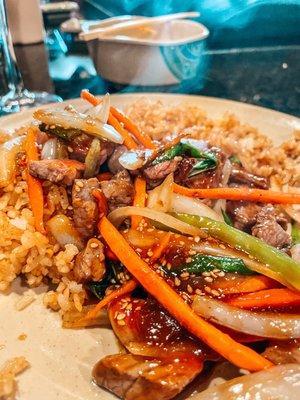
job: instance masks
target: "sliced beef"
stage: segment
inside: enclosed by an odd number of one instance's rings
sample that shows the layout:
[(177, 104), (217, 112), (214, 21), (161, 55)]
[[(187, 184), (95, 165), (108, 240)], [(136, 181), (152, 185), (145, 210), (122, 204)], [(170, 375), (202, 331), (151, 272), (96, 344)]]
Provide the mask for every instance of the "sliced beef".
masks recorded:
[(95, 238), (91, 238), (87, 243), (86, 247), (76, 256), (74, 268), (73, 270), (75, 278), (77, 282), (96, 281), (100, 281), (104, 277), (105, 273), (105, 266), (104, 259), (105, 261), (104, 251), (104, 247), (102, 243)]
[(252, 234), (272, 246), (281, 249), (291, 244), (291, 237), (282, 227), (277, 221), (276, 216), (276, 212), (275, 208), (271, 205), (266, 205), (259, 211), (256, 217), (256, 223), (252, 229)]
[(85, 168), (84, 164), (75, 161), (51, 159), (52, 160), (44, 159), (46, 160), (32, 161), (29, 162), (29, 171), (31, 175), (37, 177), (41, 179), (48, 180), (54, 183), (61, 183), (65, 185), (72, 185), (75, 179), (79, 177)]
[(251, 228), (255, 225), (257, 213), (261, 210), (262, 206), (252, 202), (238, 201), (227, 201), (226, 206), (226, 212), (228, 213), (232, 220), (235, 228), (245, 231), (249, 232)]
[(199, 161), (195, 158), (183, 158), (179, 165), (174, 177), (175, 182), (191, 188), (209, 188), (218, 187), (222, 181), (223, 170), (227, 157), (220, 149), (214, 148), (209, 149), (216, 154), (217, 158), (217, 165), (214, 169), (202, 172), (192, 177), (189, 177), (189, 173), (190, 173), (194, 165)]
[(129, 174), (126, 170), (122, 170), (124, 171), (119, 172), (115, 175), (108, 181), (100, 181), (101, 188), (108, 202), (109, 209), (112, 210), (119, 207), (130, 205), (132, 204), (134, 192), (134, 188)]
[(230, 182), (232, 182), (246, 185), (249, 187), (256, 187), (264, 189), (268, 189), (269, 185), (268, 180), (267, 178), (255, 175), (246, 171), (243, 167), (238, 165), (239, 164), (233, 164), (232, 167), (230, 177)]
[(98, 221), (98, 207), (94, 197), (92, 193), (95, 189), (99, 189), (100, 187), (99, 181), (95, 178), (88, 179), (79, 179), (75, 180), (72, 190), (72, 205), (74, 210), (73, 215), (74, 222), (76, 227), (80, 234), (86, 238), (93, 236), (96, 224)]
[(281, 364), (296, 363), (300, 364), (300, 342), (298, 338), (293, 340), (279, 341), (272, 341), (268, 346), (262, 355), (264, 356), (276, 365)]
[(164, 161), (158, 164), (145, 168), (143, 172), (147, 180), (152, 180), (156, 181), (164, 179), (171, 173), (175, 172), (178, 167), (181, 160), (181, 158), (176, 157), (172, 160), (166, 161)]
[(128, 354), (117, 354), (119, 355), (108, 356), (97, 363), (93, 370), (93, 376), (96, 383), (100, 386), (109, 390), (124, 400), (168, 400), (173, 398), (182, 391), (185, 386), (194, 379), (197, 374), (201, 372), (203, 363), (194, 356), (176, 357), (166, 360), (161, 360)]
[[(83, 134), (75, 137), (72, 141), (68, 143), (68, 147), (70, 152), (70, 158), (77, 160), (81, 162), (84, 162), (87, 155), (93, 139), (92, 137), (85, 134)], [(101, 140), (101, 149), (100, 156), (99, 165), (102, 165), (113, 152), (115, 147), (114, 143), (107, 141)]]
[(119, 146), (117, 146), (110, 157), (108, 161), (108, 167), (111, 173), (112, 172), (114, 174), (124, 170), (124, 168), (119, 162), (119, 157), (123, 154), (128, 151), (126, 147), (127, 146), (121, 145)]

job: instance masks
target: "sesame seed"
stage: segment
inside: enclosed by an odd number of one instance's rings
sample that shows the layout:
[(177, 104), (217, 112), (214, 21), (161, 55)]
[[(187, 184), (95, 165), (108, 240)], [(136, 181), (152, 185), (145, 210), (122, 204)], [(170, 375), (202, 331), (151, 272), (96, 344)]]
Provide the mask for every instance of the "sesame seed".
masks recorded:
[(77, 183), (77, 187), (78, 185), (81, 189), (84, 185), (82, 181), (77, 181), (76, 185)]
[(211, 289), (211, 293), (213, 296), (217, 296), (216, 297), (220, 295), (220, 292), (217, 290), (213, 289), (212, 291)]
[(202, 274), (202, 276), (208, 277), (209, 275), (210, 277), (210, 272), (208, 271), (204, 271)]
[(189, 255), (195, 255), (196, 253), (197, 252), (193, 250), (189, 250)]
[(141, 253), (142, 251), (142, 249), (138, 248), (136, 248), (136, 252)]
[(123, 320), (126, 316), (126, 314), (124, 313), (119, 313), (117, 316), (117, 320)]
[(186, 258), (185, 262), (186, 260), (186, 263), (189, 263), (193, 260), (191, 259), (193, 258), (190, 257)]
[(132, 310), (132, 303), (128, 303), (130, 304), (126, 305), (126, 310)]
[(218, 274), (219, 277), (224, 277), (225, 276), (225, 272), (224, 271), (220, 271)]
[(162, 266), (165, 266), (166, 264), (167, 263), (165, 259), (163, 260), (162, 261)]
[(152, 250), (148, 250), (147, 254), (149, 257), (153, 256), (153, 251)]
[(72, 148), (68, 146), (67, 149), (70, 154), (71, 152), (72, 154), (73, 150)]
[(118, 325), (123, 326), (125, 325), (125, 321), (123, 320), (119, 320), (117, 321)]
[(150, 260), (150, 258), (145, 258), (144, 260), (147, 264)]
[(138, 306), (134, 309), (137, 311), (141, 310), (141, 306)]
[(221, 271), (218, 269), (212, 269), (214, 270), (211, 272), (217, 273)]
[(188, 274), (190, 273), (186, 271), (180, 274), (181, 278), (188, 278), (190, 274)]
[(191, 238), (189, 235), (188, 240), (193, 241), (194, 240), (192, 236)]
[(91, 248), (97, 248), (98, 247), (98, 243), (94, 242), (93, 241), (90, 245)]
[(210, 283), (213, 282), (213, 278), (207, 276), (207, 277), (204, 278), (205, 281)]
[(180, 245), (184, 246), (185, 243), (182, 241), (179, 242)]
[(217, 275), (212, 271), (211, 270), (210, 275), (211, 277), (216, 278), (217, 278)]
[(168, 270), (171, 270), (172, 267), (171, 263), (168, 262), (166, 265)]
[(154, 230), (154, 228), (149, 228), (148, 227), (147, 232), (153, 232)]
[(177, 287), (181, 285), (181, 282), (179, 278), (177, 277), (175, 277), (174, 284), (175, 282), (175, 286), (177, 286)]
[(73, 208), (70, 204), (67, 208), (69, 210), (73, 210)]
[(76, 192), (80, 192), (81, 191), (80, 187), (76, 186), (75, 185), (75, 190)]
[(219, 244), (219, 247), (223, 249), (226, 249), (225, 245), (221, 244)]
[(212, 289), (210, 287), (206, 286), (205, 285), (204, 289), (207, 293), (211, 293), (212, 291)]
[(204, 294), (198, 287), (195, 291), (196, 294), (199, 295), (204, 295)]
[(200, 237), (199, 236), (195, 236), (194, 239), (194, 240), (197, 244), (200, 240)]
[(188, 283), (187, 287), (187, 291), (190, 293), (193, 293), (193, 289)]

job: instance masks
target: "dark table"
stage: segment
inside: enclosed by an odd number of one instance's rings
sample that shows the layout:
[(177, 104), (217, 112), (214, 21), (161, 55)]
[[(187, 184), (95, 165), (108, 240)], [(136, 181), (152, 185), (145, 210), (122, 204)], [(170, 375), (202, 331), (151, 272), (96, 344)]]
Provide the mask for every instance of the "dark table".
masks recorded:
[[(202, 89), (195, 94), (225, 98), (263, 106), (294, 115), (300, 116), (300, 45), (282, 45), (280, 46), (258, 47), (226, 50), (226, 49), (208, 51), (209, 66)], [(57, 93), (64, 99), (79, 97), (81, 89), (86, 88), (96, 94), (101, 94), (108, 91), (112, 93), (134, 91), (138, 90), (138, 88), (116, 86), (103, 81), (96, 73), (91, 60), (86, 51), (74, 52), (67, 54), (60, 53), (49, 60), (48, 53), (43, 43), (38, 45), (16, 46), (16, 52), (18, 60), (24, 79), (27, 88), (37, 90), (44, 90)], [(156, 89), (155, 91), (176, 92), (176, 88), (165, 87)], [(141, 92), (148, 88), (141, 88)]]

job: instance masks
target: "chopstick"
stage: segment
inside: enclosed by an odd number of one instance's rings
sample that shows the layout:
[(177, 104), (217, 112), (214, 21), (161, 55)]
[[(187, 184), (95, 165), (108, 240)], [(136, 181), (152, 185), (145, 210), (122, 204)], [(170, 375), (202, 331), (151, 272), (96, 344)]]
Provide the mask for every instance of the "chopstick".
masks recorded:
[(200, 16), (200, 12), (181, 12), (179, 13), (169, 14), (156, 17), (142, 17), (138, 19), (131, 21), (120, 22), (104, 28), (99, 28), (93, 29), (87, 32), (83, 32), (78, 36), (83, 40), (88, 41), (103, 37), (106, 37), (112, 34), (116, 34), (125, 29), (134, 28), (151, 24), (166, 22), (178, 19), (191, 18), (195, 18)]

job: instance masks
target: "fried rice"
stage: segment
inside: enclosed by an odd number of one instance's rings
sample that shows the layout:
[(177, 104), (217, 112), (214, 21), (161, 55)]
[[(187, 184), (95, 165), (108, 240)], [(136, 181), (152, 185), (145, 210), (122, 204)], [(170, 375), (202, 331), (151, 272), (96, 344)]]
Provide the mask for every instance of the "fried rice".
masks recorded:
[[(72, 310), (76, 310), (80, 312), (87, 295), (82, 285), (75, 280), (73, 271), (75, 257), (80, 250), (74, 245), (66, 245), (64, 249), (52, 240), (35, 230), (32, 212), (29, 207), (25, 176), (22, 174), (17, 176), (14, 183), (0, 189), (0, 291), (6, 291), (17, 276), (22, 275), (30, 287), (35, 287), (44, 282), (54, 285), (55, 289), (47, 292), (44, 297), (44, 304), (54, 310), (63, 313)], [(150, 102), (144, 99), (133, 103), (127, 111), (130, 118), (136, 122), (140, 129), (146, 132), (153, 138), (164, 141), (166, 137), (182, 132), (187, 133), (192, 137), (207, 140), (210, 144), (224, 148), (230, 148), (232, 152), (238, 155), (244, 167), (251, 172), (267, 177), (275, 176), (281, 185), (300, 186), (300, 133), (296, 132), (293, 139), (279, 147), (275, 147), (270, 139), (266, 137), (251, 126), (240, 123), (234, 115), (227, 114), (220, 120), (212, 120), (198, 107), (185, 105), (167, 106), (160, 102)], [(66, 194), (53, 184), (46, 212), (50, 214), (58, 207), (65, 211), (69, 206)]]

